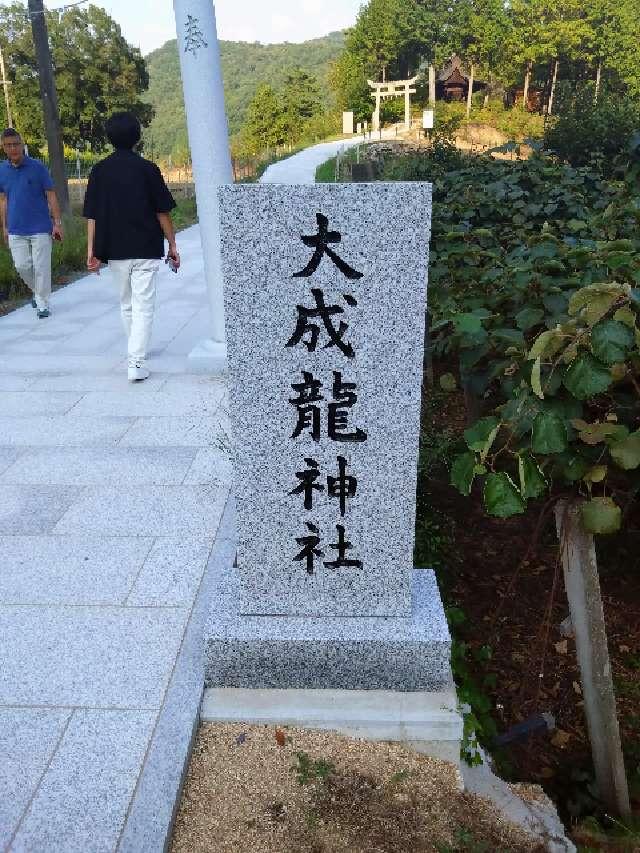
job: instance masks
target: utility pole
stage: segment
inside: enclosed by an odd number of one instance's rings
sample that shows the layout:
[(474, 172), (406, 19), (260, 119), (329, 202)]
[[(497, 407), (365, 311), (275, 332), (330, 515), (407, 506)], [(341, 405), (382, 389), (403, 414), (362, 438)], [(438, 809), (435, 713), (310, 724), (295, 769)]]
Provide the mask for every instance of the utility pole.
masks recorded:
[(2, 83), (3, 85), (6, 109), (7, 127), (13, 127), (13, 120), (10, 103), (9, 94), (9, 86), (10, 82), (7, 78), (2, 47), (0, 44), (0, 73), (2, 76)]
[(64, 162), (64, 153), (57, 97), (43, 0), (28, 0), (28, 4), (39, 76), (40, 89), (51, 171), (61, 211), (66, 216), (70, 214), (69, 192)]

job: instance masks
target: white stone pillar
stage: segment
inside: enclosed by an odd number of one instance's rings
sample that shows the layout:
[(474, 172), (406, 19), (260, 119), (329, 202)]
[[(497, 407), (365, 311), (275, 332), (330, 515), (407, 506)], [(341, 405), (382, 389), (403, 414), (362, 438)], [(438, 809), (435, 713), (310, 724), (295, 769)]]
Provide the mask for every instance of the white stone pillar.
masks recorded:
[(410, 100), (411, 88), (411, 84), (409, 80), (405, 84), (405, 126), (407, 130), (411, 130), (411, 104)]
[(375, 93), (375, 109), (372, 118), (372, 128), (374, 132), (378, 131), (380, 128), (381, 97), (381, 90), (378, 88)]
[(211, 315), (211, 338), (198, 345), (190, 356), (194, 357), (203, 356), (214, 360), (217, 368), (224, 369), (226, 362), (226, 346), (222, 273), (221, 268), (220, 233), (217, 186), (233, 182), (231, 162), (214, 4), (211, 0), (173, 0), (189, 140), (192, 161), (206, 281)]

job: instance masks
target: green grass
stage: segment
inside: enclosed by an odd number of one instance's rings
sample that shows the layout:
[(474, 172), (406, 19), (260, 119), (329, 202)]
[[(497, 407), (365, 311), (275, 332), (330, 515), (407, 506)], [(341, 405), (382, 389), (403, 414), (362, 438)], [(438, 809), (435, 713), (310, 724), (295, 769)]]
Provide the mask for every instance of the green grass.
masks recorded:
[(316, 183), (331, 183), (335, 182), (336, 158), (334, 157), (317, 167), (315, 178)]
[(189, 198), (182, 198), (177, 201), (177, 206), (172, 213), (173, 222), (177, 231), (184, 229), (196, 223), (198, 219), (197, 209), (195, 197)]

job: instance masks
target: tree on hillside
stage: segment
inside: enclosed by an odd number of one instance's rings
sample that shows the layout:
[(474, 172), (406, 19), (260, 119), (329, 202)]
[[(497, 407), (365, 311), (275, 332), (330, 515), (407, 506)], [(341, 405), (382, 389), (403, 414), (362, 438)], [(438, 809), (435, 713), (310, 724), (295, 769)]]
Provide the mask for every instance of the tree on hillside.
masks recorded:
[(322, 112), (322, 101), (320, 89), (317, 78), (300, 67), (295, 67), (287, 72), (282, 93), (282, 98), (290, 132), (294, 137), (298, 135), (302, 125), (312, 118)]
[(503, 0), (461, 0), (457, 6), (456, 22), (452, 36), (454, 51), (464, 59), (469, 67), (469, 82), (467, 104), (467, 116), (470, 116), (474, 80), (478, 66), (482, 68), (490, 84), (491, 84), (504, 66), (506, 45), (509, 39), (511, 22), (506, 10)]
[[(127, 43), (119, 26), (102, 8), (92, 5), (85, 9), (79, 8), (71, 9), (60, 15), (48, 12), (47, 17), (64, 140), (67, 145), (83, 147), (88, 143), (93, 150), (100, 151), (106, 144), (104, 125), (106, 117), (114, 110), (128, 110), (137, 115), (144, 125), (152, 118), (152, 108), (139, 98), (149, 84), (145, 63), (140, 51)], [(0, 8), (0, 36), (9, 78), (12, 82), (11, 94), (18, 127), (30, 142), (43, 143), (44, 137), (36, 64), (30, 25), (22, 5), (16, 3)]]
[(435, 104), (436, 71), (456, 50), (457, 28), (460, 0), (449, 0), (445, 3), (440, 0), (411, 0), (402, 6), (404, 19), (402, 30), (409, 40), (405, 48), (406, 56), (411, 59), (413, 70), (426, 63), (428, 67), (429, 81), (429, 102)]
[(345, 51), (332, 66), (329, 79), (330, 85), (336, 94), (337, 106), (340, 111), (353, 111), (355, 122), (363, 122), (371, 118), (372, 106), (371, 91), (368, 85), (365, 63), (351, 52)]
[(411, 51), (412, 40), (410, 27), (413, 19), (407, 12), (407, 6), (413, 6), (412, 0), (370, 0), (369, 5), (361, 7), (355, 26), (347, 33), (346, 50), (360, 60), (366, 74), (377, 80), (384, 80), (407, 76), (410, 72), (409, 64), (412, 58)]
[(595, 99), (597, 100), (604, 76), (612, 72), (628, 85), (631, 93), (636, 97), (640, 97), (640, 51), (639, 24), (640, 8), (635, 0), (588, 0), (584, 4), (584, 11), (591, 32), (590, 57), (595, 72)]
[(258, 88), (247, 110), (247, 115), (242, 135), (243, 147), (254, 153), (283, 144), (287, 138), (288, 123), (285, 109), (281, 99), (270, 85), (262, 84)]

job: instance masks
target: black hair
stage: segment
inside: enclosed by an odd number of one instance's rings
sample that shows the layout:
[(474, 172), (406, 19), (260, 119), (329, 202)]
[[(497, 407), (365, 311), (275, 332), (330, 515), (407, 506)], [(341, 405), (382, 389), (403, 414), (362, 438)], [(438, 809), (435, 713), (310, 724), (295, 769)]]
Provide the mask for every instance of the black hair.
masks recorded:
[(141, 126), (139, 121), (131, 112), (118, 112), (111, 115), (106, 124), (106, 133), (109, 140), (115, 149), (132, 149), (140, 141), (141, 135)]
[(10, 126), (2, 131), (0, 138), (3, 141), (9, 138), (13, 138), (17, 137), (20, 138), (20, 133)]

